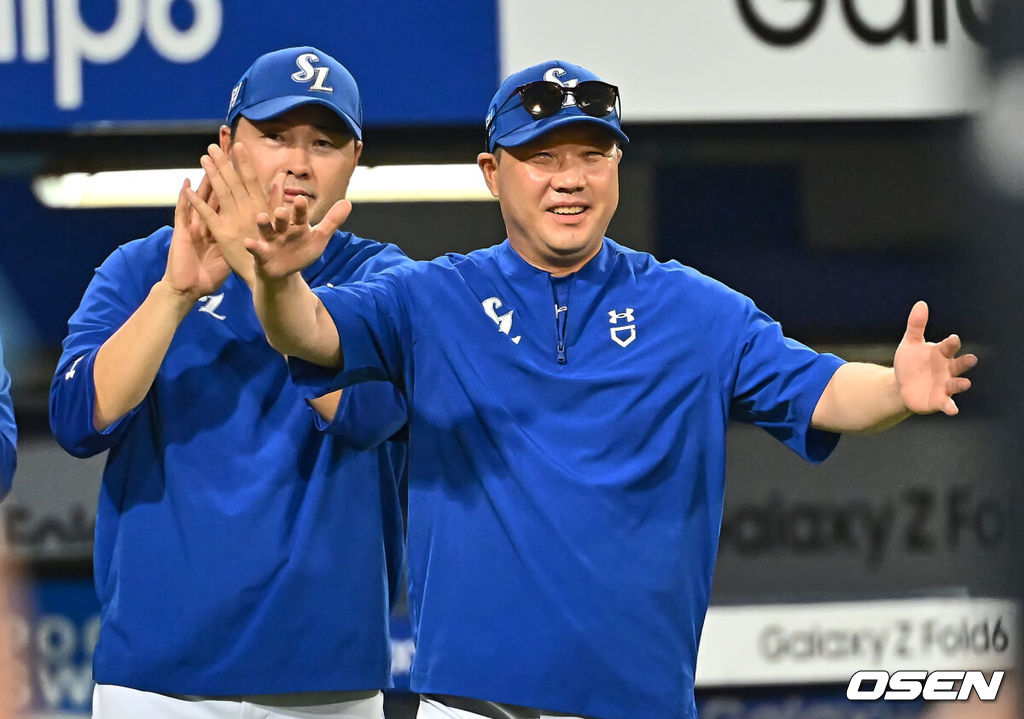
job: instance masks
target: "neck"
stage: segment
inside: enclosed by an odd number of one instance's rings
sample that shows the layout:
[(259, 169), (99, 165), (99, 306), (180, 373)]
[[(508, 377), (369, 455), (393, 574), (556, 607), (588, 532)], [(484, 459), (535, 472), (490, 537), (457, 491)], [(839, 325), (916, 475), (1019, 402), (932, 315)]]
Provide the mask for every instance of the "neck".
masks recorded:
[(510, 238), (510, 243), (514, 251), (526, 262), (539, 270), (546, 272), (555, 277), (562, 277), (578, 271), (599, 253), (603, 245), (603, 241), (592, 248), (588, 248), (585, 254), (562, 257), (542, 257), (524, 251), (515, 241)]

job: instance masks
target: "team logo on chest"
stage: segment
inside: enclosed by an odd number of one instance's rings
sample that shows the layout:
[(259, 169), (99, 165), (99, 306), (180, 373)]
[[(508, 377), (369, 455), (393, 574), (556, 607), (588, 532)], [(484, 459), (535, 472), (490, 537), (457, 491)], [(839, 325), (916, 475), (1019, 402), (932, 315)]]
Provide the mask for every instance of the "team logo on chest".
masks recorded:
[(502, 302), (498, 297), (493, 296), (486, 299), (482, 302), (482, 306), (486, 314), (497, 326), (499, 332), (509, 336), (513, 343), (517, 344), (521, 341), (521, 336), (517, 335), (513, 337), (510, 335), (512, 328), (514, 310), (510, 310), (504, 314), (498, 315), (498, 309), (502, 307)]
[[(631, 344), (637, 337), (634, 313), (634, 308), (626, 308), (624, 312), (608, 311), (609, 323), (613, 326), (609, 328), (611, 338), (614, 342), (624, 348)], [(619, 324), (622, 320), (631, 324)]]
[(222, 321), (227, 319), (225, 315), (219, 314), (217, 310), (224, 298), (224, 292), (212, 295), (207, 295), (200, 297), (198, 301), (201, 305), (197, 311), (208, 314), (217, 319)]

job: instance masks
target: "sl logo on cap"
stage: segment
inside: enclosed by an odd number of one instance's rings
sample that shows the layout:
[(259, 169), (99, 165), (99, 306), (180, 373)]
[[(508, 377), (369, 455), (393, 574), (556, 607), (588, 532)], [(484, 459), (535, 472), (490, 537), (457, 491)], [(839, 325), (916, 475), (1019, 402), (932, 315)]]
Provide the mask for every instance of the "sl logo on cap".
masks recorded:
[[(576, 87), (579, 83), (579, 79), (575, 78), (564, 81), (558, 79), (567, 74), (566, 70), (560, 67), (555, 67), (548, 70), (544, 75), (543, 79), (548, 82), (552, 82), (560, 85), (564, 87)], [(576, 104), (574, 96), (567, 93), (564, 97), (561, 107), (568, 107)]]
[(298, 83), (304, 83), (314, 80), (308, 89), (318, 91), (332, 93), (334, 89), (325, 85), (325, 84), (330, 67), (314, 67), (313, 63), (319, 62), (320, 58), (315, 53), (303, 53), (297, 57), (295, 62), (300, 71), (294, 73), (290, 76), (292, 80)]

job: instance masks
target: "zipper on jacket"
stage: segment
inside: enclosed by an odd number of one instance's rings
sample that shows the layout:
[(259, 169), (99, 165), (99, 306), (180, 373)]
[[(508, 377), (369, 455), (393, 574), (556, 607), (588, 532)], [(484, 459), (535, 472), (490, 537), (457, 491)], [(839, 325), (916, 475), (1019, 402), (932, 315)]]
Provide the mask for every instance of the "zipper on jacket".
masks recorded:
[(558, 296), (555, 287), (556, 278), (550, 278), (555, 310), (556, 340), (556, 360), (558, 364), (563, 365), (567, 363), (567, 349), (565, 337), (566, 333), (568, 309), (569, 299), (575, 279), (575, 274), (568, 282), (568, 287), (565, 292), (565, 305), (560, 307)]

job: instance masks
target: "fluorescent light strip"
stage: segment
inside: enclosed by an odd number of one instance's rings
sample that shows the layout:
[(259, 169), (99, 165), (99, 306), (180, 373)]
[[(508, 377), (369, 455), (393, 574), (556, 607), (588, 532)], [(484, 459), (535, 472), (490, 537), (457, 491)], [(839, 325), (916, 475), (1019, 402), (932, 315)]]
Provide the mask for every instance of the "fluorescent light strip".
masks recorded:
[(494, 200), (486, 186), (481, 172), (477, 164), (437, 164), (433, 165), (387, 165), (372, 167), (357, 167), (353, 175), (347, 197), (354, 202), (392, 202), (475, 201)]
[[(174, 206), (182, 183), (187, 176), (194, 187), (198, 187), (204, 173), (199, 169), (175, 168), (171, 169), (116, 171), (40, 176), (33, 179), (32, 188), (37, 199), (46, 206), (61, 209)], [(441, 165), (391, 165), (356, 168), (347, 195), (352, 202), (455, 202), (493, 200), (476, 165), (445, 164)]]

